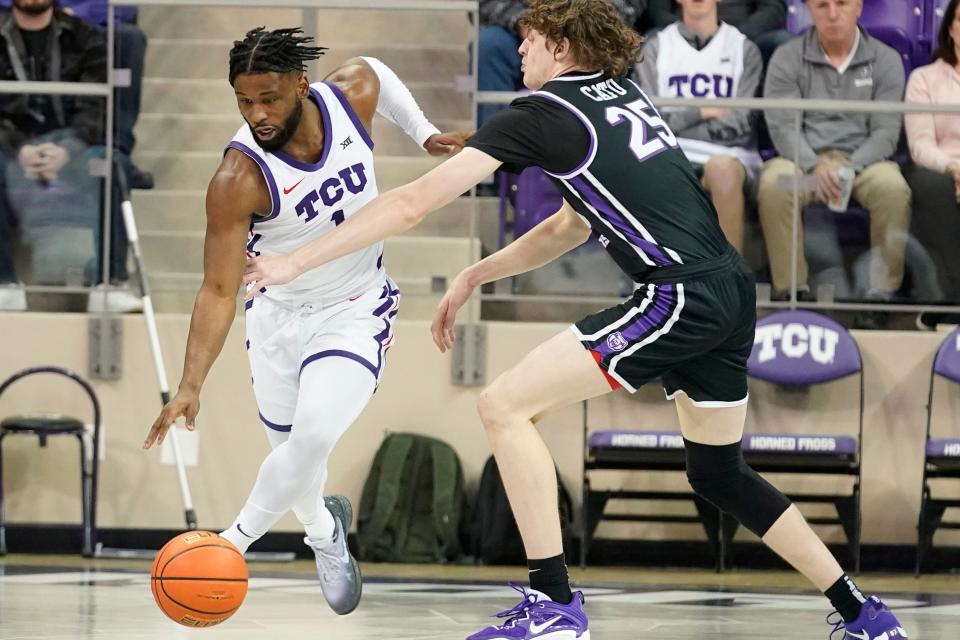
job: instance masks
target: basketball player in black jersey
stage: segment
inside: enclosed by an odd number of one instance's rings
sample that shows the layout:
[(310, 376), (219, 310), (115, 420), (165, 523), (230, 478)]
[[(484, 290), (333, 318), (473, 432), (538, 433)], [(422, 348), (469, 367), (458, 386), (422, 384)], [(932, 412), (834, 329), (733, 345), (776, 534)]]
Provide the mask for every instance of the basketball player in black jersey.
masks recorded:
[(571, 594), (563, 555), (554, 463), (533, 423), (546, 412), (624, 387), (631, 391), (658, 377), (676, 402), (685, 443), (689, 479), (696, 492), (739, 520), (824, 592), (840, 613), (847, 640), (906, 637), (895, 617), (877, 598), (865, 598), (788, 499), (746, 465), (740, 447), (747, 405), (746, 363), (753, 344), (755, 320), (755, 284), (751, 273), (723, 236), (717, 214), (671, 132), (645, 94), (624, 76), (641, 43), (606, 0), (532, 0), (523, 24), (530, 29), (520, 48), (525, 85), (533, 91), (487, 121), (461, 153), (414, 182), (384, 194), (335, 230), (289, 255), (249, 260), (245, 276), (252, 295), (263, 286), (287, 282), (304, 271), (411, 228), (432, 211), (450, 202), (501, 166), (510, 172), (537, 165), (549, 173), (565, 198), (561, 210), (516, 241), (460, 273), (441, 302), (431, 331), (441, 352), (452, 347), (455, 314), (479, 285), (535, 269), (593, 237), (638, 285), (635, 294), (621, 304), (587, 317), (539, 346), (482, 392), (478, 404), (527, 553), (532, 587), (516, 607), (500, 615), (507, 621), (474, 634), (469, 640), (590, 638), (580, 592)]

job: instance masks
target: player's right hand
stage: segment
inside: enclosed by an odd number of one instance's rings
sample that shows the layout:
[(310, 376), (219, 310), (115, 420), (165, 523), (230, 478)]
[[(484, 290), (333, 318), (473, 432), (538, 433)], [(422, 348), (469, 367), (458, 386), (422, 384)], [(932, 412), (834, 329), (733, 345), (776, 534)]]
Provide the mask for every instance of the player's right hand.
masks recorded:
[(431, 326), (431, 331), (433, 339), (440, 352), (444, 353), (452, 348), (455, 340), (454, 335), (454, 329), (457, 313), (470, 297), (476, 287), (469, 282), (465, 270), (455, 278), (440, 303)]
[(160, 414), (151, 427), (142, 449), (149, 449), (155, 441), (158, 445), (162, 445), (167, 432), (179, 417), (184, 417), (187, 429), (191, 430), (195, 429), (195, 420), (200, 408), (199, 394), (191, 390), (181, 389), (163, 408)]

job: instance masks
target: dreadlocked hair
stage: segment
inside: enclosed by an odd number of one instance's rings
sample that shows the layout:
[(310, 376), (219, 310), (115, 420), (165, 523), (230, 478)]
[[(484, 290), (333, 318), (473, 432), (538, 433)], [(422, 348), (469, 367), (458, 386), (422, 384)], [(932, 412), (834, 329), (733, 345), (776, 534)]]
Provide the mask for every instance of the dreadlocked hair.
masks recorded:
[(232, 86), (237, 75), (247, 73), (272, 73), (306, 72), (306, 62), (318, 59), (328, 48), (322, 47), (305, 46), (314, 39), (305, 35), (301, 28), (286, 28), (269, 31), (262, 27), (258, 27), (247, 32), (243, 40), (235, 41), (229, 55), (229, 81)]

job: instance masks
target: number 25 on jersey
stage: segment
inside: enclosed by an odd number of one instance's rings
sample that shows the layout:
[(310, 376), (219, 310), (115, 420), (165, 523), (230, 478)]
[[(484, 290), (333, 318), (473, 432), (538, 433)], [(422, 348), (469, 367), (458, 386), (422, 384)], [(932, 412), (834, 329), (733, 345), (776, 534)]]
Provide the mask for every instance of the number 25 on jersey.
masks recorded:
[(605, 116), (608, 123), (615, 126), (628, 122), (631, 128), (629, 146), (640, 162), (644, 161), (657, 154), (669, 148), (678, 148), (676, 138), (664, 121), (656, 113), (652, 106), (645, 101), (641, 99), (628, 103), (624, 106), (611, 106), (606, 108)]

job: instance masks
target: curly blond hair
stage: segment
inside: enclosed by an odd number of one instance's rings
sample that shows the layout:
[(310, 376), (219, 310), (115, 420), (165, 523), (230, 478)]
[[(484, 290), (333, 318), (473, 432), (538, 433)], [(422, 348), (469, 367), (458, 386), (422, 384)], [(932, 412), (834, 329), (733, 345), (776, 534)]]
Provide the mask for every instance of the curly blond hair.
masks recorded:
[(569, 41), (574, 56), (579, 64), (590, 69), (600, 69), (612, 77), (624, 76), (630, 66), (636, 62), (643, 38), (629, 26), (625, 24), (619, 13), (609, 0), (530, 0), (528, 12), (521, 18), (521, 25), (541, 33), (556, 46), (565, 38)]

